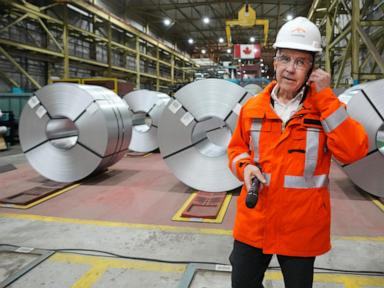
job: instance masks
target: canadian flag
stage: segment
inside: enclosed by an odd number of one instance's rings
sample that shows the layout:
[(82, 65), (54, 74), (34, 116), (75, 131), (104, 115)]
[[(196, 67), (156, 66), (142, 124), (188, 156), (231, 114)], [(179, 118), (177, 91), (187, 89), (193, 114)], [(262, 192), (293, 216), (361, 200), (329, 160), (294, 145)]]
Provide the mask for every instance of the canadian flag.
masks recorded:
[(251, 59), (260, 58), (261, 56), (261, 48), (259, 44), (235, 44), (234, 47), (234, 58), (247, 59)]

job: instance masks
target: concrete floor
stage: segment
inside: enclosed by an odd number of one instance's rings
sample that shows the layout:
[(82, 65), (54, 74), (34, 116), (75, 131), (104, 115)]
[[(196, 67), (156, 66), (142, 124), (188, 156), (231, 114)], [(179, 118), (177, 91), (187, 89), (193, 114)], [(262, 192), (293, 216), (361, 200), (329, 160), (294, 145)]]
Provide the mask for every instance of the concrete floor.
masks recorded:
[[(125, 158), (111, 168), (110, 172), (86, 182), (70, 191), (26, 210), (0, 208), (0, 244), (6, 244), (50, 250), (61, 249), (93, 249), (136, 258), (132, 259), (112, 258), (105, 254), (88, 252), (98, 256), (89, 256), (74, 250), (57, 252), (7, 287), (55, 287), (59, 288), (76, 287), (176, 287), (180, 288), (193, 287), (203, 288), (230, 287), (230, 273), (211, 269), (197, 269), (191, 282), (185, 280), (189, 266), (184, 262), (211, 262), (227, 264), (232, 242), (231, 230), (235, 209), (236, 195), (232, 200), (223, 222), (219, 224), (180, 222), (171, 221), (172, 217), (188, 197), (191, 190), (176, 179), (168, 169), (158, 154), (153, 154), (147, 157)], [(334, 269), (384, 271), (384, 213), (368, 198), (361, 195), (338, 167), (333, 166), (331, 179), (332, 203), (332, 251), (317, 258), (315, 266)], [(23, 155), (0, 152), (0, 163), (13, 163), (18, 169), (0, 174), (0, 198), (11, 195), (26, 187), (37, 184), (43, 180), (25, 161)], [(384, 287), (384, 277), (346, 275), (316, 272), (314, 287)], [(0, 282), (33, 260), (25, 248), (19, 253), (0, 253)], [(266, 274), (265, 287), (283, 287), (281, 272), (271, 270)], [(176, 264), (141, 260), (137, 258), (150, 258), (182, 262)], [(270, 266), (279, 266), (274, 258)], [(13, 152), (18, 153), (17, 146)]]

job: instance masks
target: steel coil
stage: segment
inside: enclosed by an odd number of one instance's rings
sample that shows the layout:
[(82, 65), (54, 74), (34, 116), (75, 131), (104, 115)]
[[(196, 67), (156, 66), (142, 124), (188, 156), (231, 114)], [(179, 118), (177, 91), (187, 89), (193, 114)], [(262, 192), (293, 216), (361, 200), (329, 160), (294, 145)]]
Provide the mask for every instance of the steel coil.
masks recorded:
[(170, 98), (167, 94), (154, 91), (142, 89), (131, 92), (126, 95), (122, 98), (127, 102), (133, 115), (132, 126), (132, 137), (128, 149), (136, 152), (149, 152), (158, 148), (158, 128), (160, 117)]
[(98, 86), (72, 84), (68, 83), (56, 83), (44, 87), (37, 91), (29, 100), (23, 109), (20, 119), (19, 132), (21, 147), (30, 165), (43, 176), (57, 182), (71, 182), (79, 180), (95, 172), (103, 170), (120, 160), (127, 150), (131, 136), (131, 116), (127, 104), (111, 90)]
[(255, 95), (259, 93), (259, 92), (263, 90), (261, 87), (256, 84), (248, 84), (244, 86), (244, 90), (245, 88), (251, 95)]
[(377, 80), (352, 87), (343, 92), (339, 97), (340, 100), (347, 104), (347, 110), (349, 115), (361, 123), (366, 129), (369, 139), (369, 151), (366, 157), (358, 161), (342, 167), (351, 180), (362, 189), (372, 194), (380, 197), (384, 197), (384, 144), (384, 99), (382, 95), (384, 80)]
[(243, 103), (251, 96), (244, 88), (228, 81), (217, 79), (207, 79), (190, 83), (176, 92), (175, 99), (171, 100), (164, 111), (160, 120), (159, 133), (159, 144), (161, 155), (169, 167), (178, 179), (194, 189), (211, 192), (229, 191), (242, 185), (228, 168), (227, 147), (236, 124), (238, 114)]

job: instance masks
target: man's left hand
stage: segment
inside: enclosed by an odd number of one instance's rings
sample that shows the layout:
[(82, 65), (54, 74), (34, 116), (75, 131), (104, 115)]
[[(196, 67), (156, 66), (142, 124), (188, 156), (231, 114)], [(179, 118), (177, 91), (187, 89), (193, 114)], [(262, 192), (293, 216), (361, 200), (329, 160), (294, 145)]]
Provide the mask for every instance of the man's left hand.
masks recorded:
[(331, 75), (327, 72), (323, 70), (318, 68), (312, 72), (308, 80), (309, 82), (313, 82), (315, 84), (316, 90), (317, 93), (324, 89), (325, 88), (330, 87), (331, 81)]

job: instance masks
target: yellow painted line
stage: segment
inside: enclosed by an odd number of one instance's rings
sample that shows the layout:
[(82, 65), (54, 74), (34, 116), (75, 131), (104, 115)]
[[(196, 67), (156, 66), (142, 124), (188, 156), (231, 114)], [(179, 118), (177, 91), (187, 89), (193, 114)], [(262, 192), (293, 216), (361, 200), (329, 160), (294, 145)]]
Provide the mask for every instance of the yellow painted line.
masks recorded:
[(147, 271), (165, 272), (170, 273), (174, 272), (179, 273), (183, 273), (186, 268), (186, 264), (175, 264), (144, 261), (125, 259), (119, 259), (107, 257), (71, 254), (57, 253), (49, 258), (49, 260), (74, 264), (81, 264), (85, 265), (102, 267), (103, 266), (107, 268), (128, 269)]
[(228, 207), (230, 203), (232, 196), (231, 194), (226, 195), (216, 219), (211, 219), (197, 218), (181, 217), (182, 213), (188, 206), (193, 200), (197, 192), (193, 192), (190, 196), (172, 218), (173, 221), (197, 222), (210, 223), (222, 223)]
[(99, 265), (95, 264), (97, 265), (92, 265), (92, 268), (91, 268), (77, 281), (70, 287), (73, 288), (79, 288), (92, 287), (103, 275), (108, 268), (108, 267), (103, 264), (104, 265)]
[(156, 262), (144, 261), (125, 259), (120, 259), (107, 257), (72, 254), (57, 253), (48, 259), (51, 261), (60, 262), (71, 264), (89, 265), (90, 269), (70, 288), (77, 288), (92, 287), (103, 275), (108, 269), (129, 269), (134, 270), (149, 271), (173, 273), (184, 273), (187, 265), (181, 264), (160, 263)]
[(58, 217), (46, 216), (27, 214), (5, 213), (0, 213), (0, 217), (27, 220), (41, 221), (45, 222), (68, 223), (72, 224), (93, 225), (107, 227), (121, 227), (133, 229), (152, 230), (158, 230), (167, 232), (184, 233), (206, 234), (215, 235), (232, 235), (232, 230), (220, 229), (206, 228), (181, 227), (162, 225), (140, 224), (131, 223), (115, 222), (96, 220), (88, 220), (69, 218)]
[[(72, 264), (88, 265), (91, 267), (71, 288), (90, 287), (98, 281), (107, 270), (111, 268), (120, 269), (126, 269), (146, 271), (164, 272), (169, 273), (184, 273), (187, 265), (181, 264), (159, 263), (155, 262), (113, 258), (107, 257), (72, 254), (61, 253), (57, 253), (49, 258), (49, 261), (62, 262)], [(384, 287), (384, 277), (376, 276), (355, 275), (324, 273), (314, 273), (314, 283), (342, 284), (346, 288), (361, 288), (369, 286), (372, 287)], [(281, 271), (267, 271), (265, 277), (266, 280), (282, 281), (283, 277)]]
[[(314, 283), (324, 283), (343, 284), (343, 287), (348, 288), (362, 288), (367, 286), (376, 287), (384, 287), (384, 278), (379, 276), (373, 276), (351, 275), (343, 274), (321, 273), (316, 273), (315, 271), (314, 278)], [(265, 280), (283, 280), (282, 272), (278, 271), (267, 271), (265, 275)]]
[(332, 239), (335, 240), (341, 240), (358, 241), (371, 241), (384, 242), (384, 236), (332, 236)]
[(154, 153), (148, 153), (143, 156), (144, 158), (149, 156), (153, 154)]
[(368, 199), (369, 197), (371, 201), (383, 212), (384, 212), (384, 207), (383, 203), (379, 200), (372, 197), (373, 196), (368, 195)]
[[(232, 235), (232, 230), (228, 229), (201, 228), (185, 227), (181, 227), (162, 225), (141, 224), (95, 220), (78, 219), (70, 218), (47, 216), (28, 214), (4, 213), (0, 213), (0, 218), (8, 218), (24, 220), (30, 220), (46, 222), (67, 223), (71, 224), (86, 225), (92, 225), (104, 227), (122, 227), (132, 229), (153, 230), (157, 230), (166, 232), (185, 233), (205, 234), (214, 235), (221, 235), (228, 236)], [(371, 241), (384, 242), (384, 236), (374, 236), (370, 237), (358, 236), (332, 236), (332, 239), (337, 239), (355, 241)]]
[(46, 201), (66, 192), (79, 186), (81, 184), (79, 183), (75, 183), (59, 190), (47, 196), (36, 201), (26, 205), (12, 204), (6, 204), (2, 203), (1, 202), (0, 207), (8, 208), (23, 209), (28, 209)]

